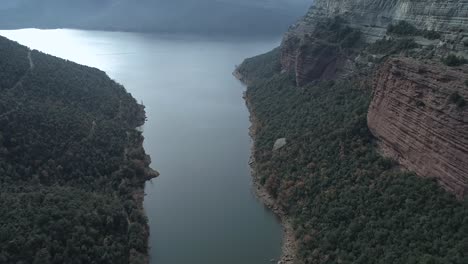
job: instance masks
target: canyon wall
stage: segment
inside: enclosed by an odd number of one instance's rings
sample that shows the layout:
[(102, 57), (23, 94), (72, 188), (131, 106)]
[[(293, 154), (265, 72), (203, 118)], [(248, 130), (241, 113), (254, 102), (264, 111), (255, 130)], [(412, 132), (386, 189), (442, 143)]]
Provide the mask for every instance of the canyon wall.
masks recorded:
[[(468, 106), (464, 106), (464, 100), (468, 100), (468, 72), (467, 67), (448, 67), (439, 62), (450, 53), (468, 57), (468, 0), (316, 0), (306, 15), (289, 29), (285, 35), (280, 48), (280, 57), (282, 72), (286, 72), (295, 77), (297, 87), (322, 80), (355, 79), (372, 83), (372, 73), (379, 67), (372, 87), (375, 93), (369, 111), (369, 125), (371, 132), (378, 138), (383, 154), (395, 159), (404, 167), (421, 176), (438, 179), (443, 187), (460, 197), (467, 195), (468, 176)], [(416, 47), (402, 51), (384, 54), (372, 53), (366, 47), (383, 38), (396, 40), (413, 39)], [(387, 32), (388, 26), (405, 20), (420, 32), (410, 35), (399, 35)], [(346, 38), (338, 33), (338, 38), (333, 36), (337, 31), (348, 32), (350, 29), (360, 32), (359, 38), (354, 46), (342, 46)], [(435, 39), (430, 39), (422, 33), (430, 31), (438, 35)], [(395, 57), (380, 65), (388, 55)], [(369, 62), (369, 57), (378, 58)], [(460, 101), (456, 102), (457, 95)]]
[[(389, 24), (402, 20), (408, 21), (420, 29), (434, 30), (444, 33), (444, 40), (459, 44), (464, 37), (468, 36), (468, 32), (464, 31), (468, 28), (468, 0), (335, 0), (331, 1), (325, 0), (316, 0), (313, 6), (303, 19), (291, 27), (290, 33), (299, 34), (310, 31), (316, 24), (317, 20), (338, 16), (345, 17), (350, 26), (361, 29), (365, 34), (368, 40), (374, 40), (383, 37)], [(454, 45), (453, 48), (463, 48), (463, 46)]]
[[(273, 197), (275, 207), (285, 212), (285, 217), (295, 223), (295, 243), (298, 249), (292, 262), (303, 263), (407, 263), (421, 261), (436, 262), (465, 263), (464, 255), (455, 256), (458, 249), (464, 247), (463, 217), (457, 217), (467, 213), (464, 203), (455, 201), (468, 198), (468, 67), (467, 63), (468, 48), (467, 37), (468, 1), (408, 0), (316, 0), (309, 13), (287, 32), (279, 49), (247, 60), (237, 69), (237, 76), (249, 82), (245, 98), (255, 121), (253, 160), (254, 177), (259, 186)], [(277, 142), (284, 138), (288, 141), (286, 146), (276, 149)]]
[(374, 80), (374, 95), (368, 112), (368, 125), (371, 131), (377, 138), (384, 155), (393, 158), (403, 166), (421, 176), (435, 178), (440, 182), (443, 187), (461, 197), (465, 196), (468, 191), (468, 108), (463, 98), (468, 98), (468, 90), (464, 82), (468, 76), (468, 66), (453, 68), (429, 61), (420, 61), (408, 58), (392, 58), (381, 66)]
[[(453, 52), (463, 55), (467, 55), (468, 39), (468, 0), (338, 0), (316, 0), (307, 14), (289, 29), (284, 38), (281, 48), (281, 61), (283, 71), (295, 74), (298, 87), (315, 80), (330, 79), (330, 76), (336, 76), (341, 71), (352, 66), (352, 57), (346, 54), (336, 52), (332, 54), (328, 52), (312, 59), (310, 53), (303, 52), (303, 43), (310, 45), (321, 41), (320, 39), (310, 40), (323, 22), (338, 17), (342, 18), (346, 26), (359, 30), (362, 34), (363, 43), (372, 43), (386, 36), (388, 26), (404, 20), (408, 22), (420, 30), (434, 30), (440, 34), (440, 38), (436, 40), (428, 40), (418, 35), (417, 40), (418, 44), (435, 46), (438, 54), (443, 55)], [(320, 74), (322, 71), (327, 74)]]

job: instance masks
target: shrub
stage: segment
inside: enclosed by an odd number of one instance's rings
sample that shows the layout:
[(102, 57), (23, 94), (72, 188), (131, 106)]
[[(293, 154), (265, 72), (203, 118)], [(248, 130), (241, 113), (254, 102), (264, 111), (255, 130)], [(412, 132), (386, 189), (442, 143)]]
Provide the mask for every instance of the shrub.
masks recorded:
[(408, 50), (419, 47), (419, 45), (411, 38), (398, 39), (394, 39), (390, 38), (390, 39), (385, 38), (380, 40), (379, 40), (369, 46), (368, 51), (372, 53), (385, 54), (394, 54), (400, 52), (404, 50)]
[(418, 107), (425, 107), (425, 103), (421, 101), (417, 101), (416, 104)]
[(467, 60), (462, 56), (457, 56), (453, 54), (451, 54), (446, 57), (442, 59), (442, 62), (448, 66), (459, 66), (467, 63)]
[(344, 48), (350, 48), (354, 46), (360, 40), (361, 36), (361, 31), (357, 30), (353, 30), (348, 34), (347, 34), (341, 42), (341, 47)]
[(426, 38), (431, 40), (440, 39), (441, 35), (440, 33), (434, 30), (418, 30), (416, 27), (409, 23), (405, 21), (401, 21), (394, 25), (392, 24), (388, 26), (387, 32), (388, 34), (392, 34), (404, 36), (413, 36), (420, 35)]
[(457, 92), (453, 92), (449, 97), (449, 102), (455, 104), (459, 107), (461, 108), (465, 106), (466, 106), (466, 100)]
[(281, 69), (280, 56), (280, 49), (276, 47), (276, 49), (261, 55), (256, 56), (252, 58), (246, 59), (237, 69), (238, 73), (247, 80), (260, 79), (267, 78), (274, 74), (279, 73)]
[(423, 32), (423, 36), (426, 38), (431, 40), (440, 39), (441, 36), (440, 33), (437, 32), (433, 30), (424, 30)]
[(394, 25), (392, 24), (389, 25), (387, 29), (387, 33), (399, 35), (410, 36), (418, 35), (420, 32), (418, 29), (411, 24), (405, 21), (401, 21)]
[(338, 16), (337, 17), (318, 22), (312, 35), (314, 38), (323, 40), (327, 42), (335, 44), (339, 44), (343, 48), (350, 48), (354, 47), (356, 43), (360, 40), (361, 34), (360, 30), (349, 27), (346, 22), (342, 17)]

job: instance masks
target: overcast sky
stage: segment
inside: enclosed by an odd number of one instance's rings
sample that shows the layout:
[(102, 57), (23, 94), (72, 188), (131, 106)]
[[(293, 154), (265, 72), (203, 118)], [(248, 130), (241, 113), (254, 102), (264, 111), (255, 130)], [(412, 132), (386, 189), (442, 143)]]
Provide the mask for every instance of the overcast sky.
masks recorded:
[(32, 27), (49, 28), (64, 27), (140, 31), (209, 32), (240, 34), (266, 34), (283, 32), (292, 23), (305, 14), (313, 0), (0, 0), (0, 27), (5, 28)]

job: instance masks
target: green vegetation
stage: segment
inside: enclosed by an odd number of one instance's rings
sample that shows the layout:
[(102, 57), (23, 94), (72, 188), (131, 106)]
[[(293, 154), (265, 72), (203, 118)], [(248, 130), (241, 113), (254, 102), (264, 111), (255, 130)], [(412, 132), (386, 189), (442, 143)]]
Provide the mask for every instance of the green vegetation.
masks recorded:
[(439, 39), (441, 38), (441, 34), (434, 30), (424, 30), (422, 33), (423, 36), (428, 39), (432, 40)]
[(462, 56), (457, 56), (454, 54), (449, 54), (447, 57), (443, 58), (442, 57), (442, 62), (448, 66), (459, 66), (467, 63), (468, 61)]
[[(277, 200), (279, 204), (293, 220), (297, 238), (300, 244), (299, 253), (301, 263), (467, 263), (468, 206), (446, 192), (433, 181), (395, 170), (392, 161), (383, 158), (376, 152), (372, 137), (367, 127), (366, 117), (371, 94), (370, 90), (349, 81), (329, 81), (300, 88), (294, 86), (294, 82), (289, 76), (271, 71), (270, 78), (252, 79), (246, 94), (251, 110), (257, 121), (254, 156), (256, 161), (255, 169), (261, 183)], [(275, 140), (283, 137), (288, 138), (288, 145), (277, 151), (272, 150)], [(255, 68), (255, 57), (249, 61), (249, 68)], [(272, 54), (263, 55), (262, 59), (276, 56)], [(241, 66), (240, 71), (249, 72)]]
[[(124, 88), (107, 77), (103, 72), (34, 51), (28, 49), (0, 36), (0, 240), (0, 263), (129, 263), (130, 252), (135, 251), (144, 254), (147, 249), (146, 218), (134, 197), (135, 191), (143, 187), (148, 159), (141, 146), (142, 134), (133, 129), (144, 121), (144, 111)], [(29, 55), (34, 64), (30, 68)]]
[(411, 38), (401, 38), (397, 39), (391, 38), (384, 38), (380, 40), (378, 40), (370, 45), (369, 44), (368, 50), (370, 53), (390, 55), (392, 54), (396, 54), (403, 51), (417, 48), (420, 46)]
[(453, 92), (449, 97), (449, 102), (455, 104), (459, 107), (461, 108), (465, 106), (466, 106), (467, 102), (466, 101), (458, 92)]
[(390, 34), (398, 35), (403, 36), (413, 36), (420, 35), (428, 39), (434, 40), (436, 39), (440, 39), (441, 35), (437, 32), (433, 30), (420, 30), (418, 29), (414, 26), (406, 21), (400, 21), (396, 24), (391, 24), (388, 26), (387, 33)]
[(399, 35), (408, 36), (412, 36), (417, 35), (419, 34), (419, 30), (411, 24), (406, 21), (400, 21), (396, 24), (390, 24), (387, 29), (387, 33)]
[(281, 66), (279, 58), (280, 54), (279, 47), (269, 52), (255, 57), (250, 59), (246, 59), (242, 64), (242, 67), (238, 67), (237, 70), (240, 75), (247, 80), (251, 80), (255, 78), (259, 79), (268, 78), (274, 72), (279, 72)]
[(313, 38), (325, 41), (329, 44), (337, 45), (343, 49), (352, 48), (356, 46), (361, 38), (361, 31), (350, 27), (346, 25), (345, 21), (340, 17), (338, 16), (333, 19), (329, 19), (323, 22), (317, 24), (313, 33)]
[(15, 43), (2, 38), (0, 38), (0, 44), (2, 48), (2, 54), (0, 66), (0, 88), (1, 90), (12, 87), (23, 75), (29, 67), (29, 63), (27, 57), (24, 56), (27, 52), (27, 47), (19, 46)]

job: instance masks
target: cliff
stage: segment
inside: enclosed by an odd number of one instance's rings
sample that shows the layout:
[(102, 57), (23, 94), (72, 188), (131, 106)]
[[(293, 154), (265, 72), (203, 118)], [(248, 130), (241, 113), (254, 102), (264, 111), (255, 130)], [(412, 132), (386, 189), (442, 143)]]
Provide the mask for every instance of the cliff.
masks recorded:
[[(447, 102), (450, 93), (457, 93), (462, 99), (467, 97), (467, 88), (463, 82), (468, 78), (464, 68), (451, 69), (439, 62), (449, 54), (468, 55), (468, 1), (408, 0), (337, 0), (333, 1), (317, 0), (304, 18), (291, 27), (284, 37), (280, 50), (281, 71), (293, 74), (297, 87), (326, 80), (355, 80), (373, 85), (375, 96), (369, 112), (369, 125), (373, 134), (381, 141), (387, 154), (397, 159), (403, 166), (420, 175), (438, 179), (443, 186), (461, 198), (466, 192), (468, 172), (466, 168), (466, 137), (463, 133), (466, 126), (466, 108), (452, 107)], [(381, 67), (373, 84), (371, 80), (374, 70), (389, 56), (412, 57), (413, 60), (406, 59), (392, 60)], [(406, 99), (413, 103), (414, 109), (401, 102), (403, 92)], [(425, 96), (432, 99), (426, 102), (419, 100)], [(435, 122), (444, 128), (434, 127)], [(423, 67), (423, 62), (429, 65)], [(421, 155), (421, 150), (427, 154)]]
[(468, 193), (468, 107), (464, 107), (464, 98), (468, 98), (468, 90), (464, 82), (468, 76), (468, 66), (453, 68), (430, 61), (420, 61), (408, 58), (392, 58), (381, 66), (375, 77), (373, 99), (369, 107), (368, 120), (368, 125), (372, 133), (377, 137), (384, 154), (396, 160), (403, 166), (421, 176), (435, 178), (440, 182), (443, 187), (461, 197)]
[[(353, 68), (353, 54), (343, 54), (342, 48), (339, 52), (334, 49), (330, 49), (330, 44), (325, 49), (322, 42), (323, 36), (317, 38), (317, 32), (323, 31), (324, 25), (332, 19), (338, 17), (343, 21), (343, 25), (361, 32), (361, 40), (365, 43), (369, 44), (386, 37), (390, 37), (387, 31), (388, 26), (404, 20), (422, 32), (437, 32), (437, 39), (429, 39), (423, 36), (414, 36), (418, 45), (434, 47), (436, 54), (443, 55), (453, 52), (466, 55), (468, 42), (468, 1), (464, 0), (447, 1), (433, 0), (338, 0), (331, 1), (325, 0), (316, 0), (307, 14), (289, 29), (284, 38), (281, 47), (281, 59), (283, 71), (292, 73), (296, 75), (297, 85), (301, 86), (313, 80), (334, 79), (341, 71), (349, 72), (348, 68)], [(304, 43), (310, 46), (314, 46), (315, 54), (304, 52)], [(328, 28), (330, 33), (336, 32), (337, 28)], [(365, 44), (360, 44), (359, 48), (363, 48)]]
[[(465, 244), (464, 220), (468, 213), (466, 206), (440, 187), (435, 182), (395, 168), (394, 163), (378, 154), (367, 126), (367, 113), (371, 95), (370, 89), (361, 86), (355, 80), (325, 81), (298, 88), (288, 75), (275, 71), (270, 71), (267, 78), (265, 71), (257, 78), (247, 78), (248, 88), (245, 97), (253, 118), (253, 134), (254, 144), (251, 164), (257, 192), (262, 198), (268, 197), (266, 204), (280, 215), (288, 235), (295, 240), (285, 239), (284, 243), (282, 263), (411, 263), (418, 260), (424, 260), (435, 263), (465, 263), (463, 248)], [(265, 58), (272, 57), (274, 53), (250, 59), (238, 69), (244, 79), (259, 69), (253, 65), (264, 65)], [(275, 144), (281, 138), (287, 138), (287, 144), (279, 149), (274, 149)], [(461, 105), (461, 100), (457, 99), (455, 104)], [(288, 227), (292, 222), (292, 232)]]
[[(292, 255), (295, 263), (445, 263), (465, 263), (466, 218), (468, 213), (466, 203), (460, 202), (467, 194), (468, 172), (468, 67), (463, 65), (467, 51), (468, 1), (405, 0), (317, 0), (307, 14), (286, 33), (279, 49), (246, 60), (236, 71), (238, 77), (249, 85), (245, 97), (255, 122), (253, 157), (253, 177), (260, 188), (266, 191), (279, 211), (284, 213), (283, 219), (291, 219), (297, 250)], [(287, 138), (287, 144), (278, 150), (274, 148), (276, 141)]]
[(319, 21), (337, 16), (340, 16), (346, 19), (351, 27), (361, 30), (364, 34), (368, 42), (372, 42), (385, 36), (388, 25), (404, 20), (414, 25), (421, 30), (433, 30), (443, 33), (442, 42), (450, 48), (458, 50), (465, 49), (462, 41), (468, 37), (468, 33), (466, 30), (468, 26), (468, 0), (357, 0), (316, 0), (313, 7), (309, 11), (303, 19), (291, 27), (287, 35), (302, 35), (312, 31)]

